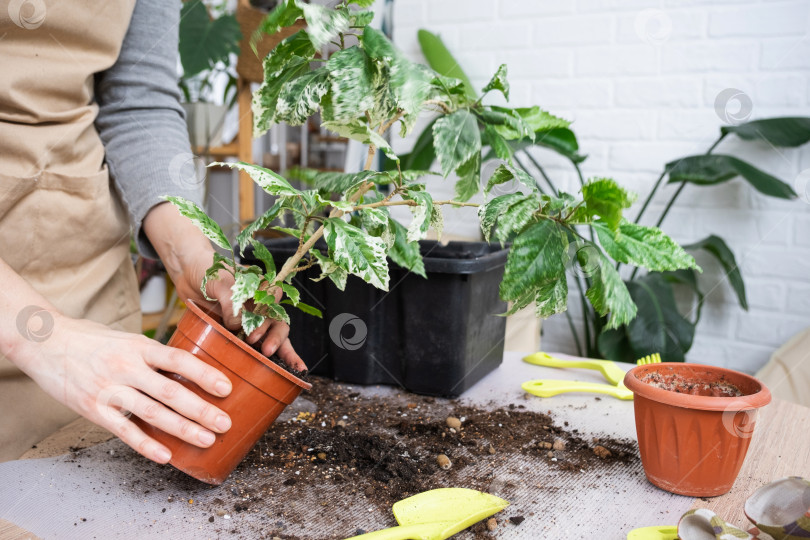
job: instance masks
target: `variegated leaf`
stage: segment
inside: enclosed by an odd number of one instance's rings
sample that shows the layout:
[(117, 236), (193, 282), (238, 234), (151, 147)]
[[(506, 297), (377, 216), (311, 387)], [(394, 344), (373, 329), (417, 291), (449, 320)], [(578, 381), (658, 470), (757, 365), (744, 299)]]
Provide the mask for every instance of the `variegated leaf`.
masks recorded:
[(219, 225), (205, 214), (205, 212), (196, 204), (181, 197), (171, 196), (164, 196), (163, 199), (172, 203), (179, 211), (184, 216), (191, 220), (194, 225), (198, 227), (207, 238), (223, 249), (230, 251), (231, 247), (229, 242), (223, 231)]
[(241, 316), (241, 324), (246, 336), (248, 336), (262, 325), (265, 319), (265, 317), (260, 314), (253, 313), (247, 310), (243, 310)]
[(218, 166), (227, 167), (245, 172), (250, 176), (257, 185), (270, 195), (279, 196), (289, 196), (298, 197), (303, 195), (303, 193), (291, 186), (287, 180), (273, 171), (259, 166), (242, 162), (235, 163), (225, 162), (215, 162), (209, 166)]
[(293, 305), (297, 306), (300, 300), (300, 293), (293, 285), (286, 283), (281, 283), (280, 286), (282, 290), (287, 296)]
[(486, 86), (482, 89), (482, 93), (485, 94), (492, 90), (500, 90), (508, 102), (509, 99), (509, 84), (507, 80), (507, 68), (506, 64), (501, 64), (496, 72)]
[(253, 298), (261, 283), (261, 275), (240, 271), (235, 273), (235, 282), (231, 288), (232, 294), (231, 298), (233, 305), (233, 315), (238, 316), (239, 312), (242, 308), (244, 303), (249, 299)]
[(320, 68), (299, 76), (283, 85), (279, 94), (274, 119), (275, 123), (285, 122), (293, 126), (300, 125), (306, 122), (309, 116), (317, 112), (320, 106), (321, 98), (329, 91), (329, 72), (324, 68)]
[(265, 274), (267, 281), (272, 281), (276, 274), (276, 269), (274, 260), (272, 255), (265, 245), (259, 241), (253, 239), (251, 243), (254, 249), (253, 252), (254, 256), (260, 260), (265, 266)]
[(243, 254), (244, 250), (251, 241), (254, 235), (257, 231), (267, 229), (278, 216), (282, 209), (282, 200), (277, 200), (271, 208), (266, 211), (266, 212), (237, 235), (237, 242), (241, 253)]
[(334, 283), (339, 290), (344, 291), (346, 284), (348, 275), (347, 271), (339, 266), (327, 256), (322, 254), (316, 248), (309, 251), (317, 260), (322, 272), (318, 278), (313, 278), (313, 281), (320, 281), (327, 277)]
[(233, 262), (216, 252), (214, 252), (212, 266), (207, 269), (203, 278), (200, 289), (205, 299), (212, 302), (218, 301), (216, 299), (208, 296), (207, 291), (207, 283), (213, 279), (218, 279), (220, 270), (226, 270), (233, 274)]
[(349, 27), (349, 19), (345, 12), (316, 4), (305, 3), (301, 0), (296, 0), (297, 5), (302, 11), (307, 24), (306, 32), (314, 47), (319, 50), (339, 34), (347, 31)]
[(442, 170), (442, 174), (446, 177), (460, 166), (470, 160), (475, 154), (479, 154), (481, 150), (481, 140), (477, 120), (466, 108), (438, 118), (433, 126), (434, 146)]
[(391, 159), (395, 161), (400, 161), (387, 141), (378, 134), (366, 123), (359, 120), (346, 124), (342, 124), (337, 122), (323, 122), (322, 127), (334, 132), (341, 136), (360, 141), (364, 144), (370, 144), (381, 150)]
[(389, 278), (385, 243), (379, 238), (368, 235), (361, 230), (349, 224), (338, 218), (327, 218), (324, 223), (324, 236), (329, 248), (329, 256), (336, 264), (351, 274), (356, 275), (365, 281), (383, 290), (388, 290), (388, 284)]
[(425, 191), (408, 192), (404, 197), (417, 203), (417, 205), (408, 207), (414, 216), (407, 230), (407, 242), (414, 242), (424, 238), (429, 228), (432, 216), (433, 202), (431, 195)]
[(479, 193), (480, 189), (481, 155), (480, 152), (475, 154), (465, 163), (460, 166), (457, 170), (458, 179), (455, 186), (455, 199), (462, 202), (467, 201), (475, 195)]

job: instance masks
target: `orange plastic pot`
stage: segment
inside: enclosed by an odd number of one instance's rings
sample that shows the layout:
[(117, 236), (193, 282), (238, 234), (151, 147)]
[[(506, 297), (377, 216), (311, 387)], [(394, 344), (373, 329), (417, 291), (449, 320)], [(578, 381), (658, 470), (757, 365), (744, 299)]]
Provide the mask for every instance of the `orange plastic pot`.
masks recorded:
[[(640, 454), (645, 474), (651, 483), (669, 492), (696, 497), (716, 496), (729, 492), (743, 463), (756, 422), (757, 410), (771, 402), (771, 393), (760, 381), (748, 375), (724, 368), (686, 363), (661, 363), (634, 367), (625, 375), (624, 383), (634, 394), (635, 421)], [(737, 387), (743, 395), (739, 397), (724, 397), (702, 396), (666, 390), (643, 382), (644, 376), (655, 371), (665, 376), (674, 374), (699, 383), (729, 383)]]
[(205, 449), (190, 444), (160, 430), (136, 417), (135, 422), (146, 434), (168, 447), (172, 454), (170, 464), (198, 480), (215, 485), (221, 484), (236, 467), (288, 404), (292, 403), (303, 390), (312, 388), (310, 384), (294, 376), (247, 345), (192, 302), (188, 302), (188, 308), (180, 320), (176, 331), (167, 345), (185, 350), (218, 369), (229, 378), (232, 384), (232, 392), (223, 399), (207, 393), (195, 384), (176, 374), (164, 373), (227, 413), (232, 421), (232, 426), (225, 434), (217, 434), (213, 445)]

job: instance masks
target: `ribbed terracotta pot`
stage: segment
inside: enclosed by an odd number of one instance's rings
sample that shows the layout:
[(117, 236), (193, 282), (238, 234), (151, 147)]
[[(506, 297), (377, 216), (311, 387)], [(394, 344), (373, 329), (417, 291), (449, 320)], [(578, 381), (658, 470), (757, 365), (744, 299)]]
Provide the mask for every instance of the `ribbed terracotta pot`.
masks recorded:
[[(754, 430), (758, 409), (771, 402), (771, 393), (760, 381), (746, 374), (724, 368), (688, 363), (661, 363), (638, 366), (629, 371), (624, 380), (625, 385), (634, 392), (634, 407), (639, 449), (645, 473), (650, 482), (667, 491), (678, 494), (699, 497), (722, 495), (730, 491), (742, 465)], [(719, 397), (695, 395), (667, 390), (642, 382), (646, 375), (654, 372), (665, 376), (676, 374), (690, 380), (706, 383), (726, 382), (736, 386), (743, 395), (739, 397)]]
[(229, 378), (232, 384), (232, 392), (223, 399), (207, 393), (195, 384), (176, 374), (164, 373), (228, 414), (232, 421), (232, 426), (225, 434), (216, 434), (216, 440), (212, 446), (205, 449), (192, 445), (162, 431), (136, 417), (134, 421), (144, 432), (169, 448), (172, 454), (171, 465), (197, 479), (210, 484), (220, 485), (236, 467), (288, 404), (292, 403), (303, 390), (312, 388), (310, 384), (294, 376), (247, 345), (191, 301), (167, 345), (188, 351), (219, 370)]

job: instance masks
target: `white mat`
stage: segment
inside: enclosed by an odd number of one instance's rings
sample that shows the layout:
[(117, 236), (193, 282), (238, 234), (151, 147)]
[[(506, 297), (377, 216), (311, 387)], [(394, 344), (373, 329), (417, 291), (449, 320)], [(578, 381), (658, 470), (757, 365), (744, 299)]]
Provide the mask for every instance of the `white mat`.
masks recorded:
[[(310, 486), (320, 497), (324, 505), (304, 505), (295, 497), (305, 486), (284, 487), (280, 482), (276, 497), (287, 497), (288, 512), (283, 516), (255, 512), (255, 501), (251, 512), (229, 513), (230, 520), (211, 512), (218, 494), (241, 487), (231, 479), (219, 487), (206, 488), (169, 467), (161, 467), (139, 457), (119, 441), (115, 440), (75, 454), (48, 459), (17, 461), (0, 464), (0, 516), (43, 538), (75, 539), (98, 538), (259, 538), (267, 535), (306, 540), (334, 538), (337, 530), (347, 531), (347, 525), (368, 531), (395, 525), (391, 514), (370, 507), (362, 499), (348, 496), (332, 485)], [(502, 520), (492, 537), (513, 539), (566, 538), (624, 539), (628, 531), (640, 526), (674, 524), (692, 504), (692, 498), (673, 495), (657, 489), (646, 481), (640, 463), (597, 468), (579, 474), (543, 472), (543, 487), (532, 481), (532, 471), (543, 464), (522, 456), (514, 456), (498, 464), (491, 491), (496, 494), (510, 483), (522, 487), (510, 489), (511, 515), (520, 514), (527, 519), (517, 527)], [(462, 402), (493, 408), (493, 404), (523, 403), (529, 410), (549, 412), (558, 424), (567, 421), (570, 429), (576, 428), (586, 437), (635, 438), (632, 404), (605, 396), (599, 401), (587, 394), (572, 394), (543, 399), (524, 395), (519, 383), (532, 378), (574, 379), (604, 382), (598, 372), (541, 368), (520, 362), (521, 354), (507, 353), (503, 365), (464, 395)], [(383, 387), (354, 388), (365, 395), (391, 395), (399, 390)], [(457, 538), (474, 538), (470, 533), (460, 533)], [(306, 407), (307, 402), (299, 399), (298, 408)]]

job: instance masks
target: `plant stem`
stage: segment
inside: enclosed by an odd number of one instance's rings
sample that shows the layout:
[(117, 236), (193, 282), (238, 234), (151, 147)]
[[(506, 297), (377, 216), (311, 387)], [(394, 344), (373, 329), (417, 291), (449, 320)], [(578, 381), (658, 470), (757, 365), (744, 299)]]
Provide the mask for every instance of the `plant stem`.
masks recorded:
[(583, 356), (583, 351), (580, 343), (580, 339), (572, 318), (570, 312), (566, 310), (565, 313), (571, 332), (574, 338), (576, 348), (578, 356)]
[[(360, 210), (382, 207), (399, 206), (418, 206), (418, 202), (411, 200), (402, 200), (398, 201), (382, 200), (374, 203), (365, 204), (356, 206), (345, 212), (352, 212)], [(473, 207), (479, 207), (480, 205), (476, 203), (472, 203), (449, 200), (444, 200), (440, 201), (433, 201), (433, 205), (439, 206), (442, 205), (447, 205)]]
[(582, 306), (585, 338), (585, 344), (586, 352), (590, 352), (591, 345), (590, 328), (589, 321), (590, 313), (583, 287), (578, 276), (576, 276), (575, 281), (580, 294), (580, 298)]
[[(526, 166), (520, 161), (516, 155), (513, 155), (514, 159), (518, 166), (522, 170), (531, 177), (534, 178), (528, 171)], [(538, 181), (534, 179), (536, 187), (541, 194), (545, 195), (545, 192)]]
[[(687, 181), (682, 181), (680, 185), (667, 204), (655, 225), (655, 227), (660, 228), (668, 213), (681, 193), (685, 188), (687, 184)], [(717, 140), (712, 144), (705, 154), (709, 156), (725, 137), (728, 133), (721, 133)], [(638, 272), (639, 268), (636, 266), (631, 274), (630, 279), (634, 279)], [(661, 178), (654, 188), (653, 193), (663, 177), (663, 173)], [(665, 169), (664, 175), (669, 171)], [(652, 192), (649, 198), (651, 200)], [(645, 202), (645, 208), (647, 203)]]
[(638, 224), (641, 218), (651, 202), (655, 194), (659, 188), (663, 180), (666, 176), (669, 170), (666, 166), (664, 170), (656, 181), (652, 189), (645, 200), (637, 216), (636, 215), (635, 223)]
[(432, 105), (436, 105), (443, 109), (445, 113), (449, 113), (453, 112), (445, 103), (439, 100), (427, 100), (423, 103), (425, 104)]
[(541, 174), (549, 186), (553, 195), (558, 196), (559, 192), (553, 184), (549, 177), (546, 173), (543, 168), (528, 151), (524, 149), (523, 152), (538, 170)]

